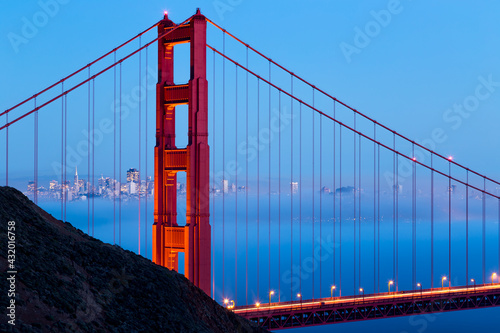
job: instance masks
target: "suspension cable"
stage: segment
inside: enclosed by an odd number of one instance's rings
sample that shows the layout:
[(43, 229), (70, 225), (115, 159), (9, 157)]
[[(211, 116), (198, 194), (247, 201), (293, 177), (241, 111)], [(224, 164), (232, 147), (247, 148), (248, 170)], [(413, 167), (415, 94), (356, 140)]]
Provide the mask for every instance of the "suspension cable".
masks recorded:
[[(295, 100), (303, 104), (312, 110), (337, 123), (342, 127), (347, 129), (352, 132), (354, 132), (369, 141), (373, 142), (375, 141), (378, 145), (395, 154), (402, 157), (407, 160), (412, 160), (412, 157), (404, 154), (360, 132), (355, 130), (351, 127), (332, 117), (328, 115), (304, 101), (296, 97), (285, 91), (269, 81), (243, 66), (219, 51), (211, 46), (207, 44), (207, 47), (213, 50), (220, 55), (226, 59), (236, 64), (241, 68), (247, 70), (251, 74), (267, 84), (271, 86), (277, 90), (291, 97)], [(472, 188), (480, 192), (488, 195), (493, 198), (500, 199), (500, 196), (487, 192), (483, 189), (478, 188), (471, 185), (471, 189)], [(446, 173), (435, 169), (433, 169), (435, 173), (443, 176), (448, 177)], [(417, 160), (415, 163), (429, 169), (431, 167)], [(465, 184), (465, 182), (456, 178), (451, 179), (456, 182), (461, 184)], [(379, 127), (382, 125), (377, 123)], [(474, 171), (469, 169), (471, 173)], [(482, 178), (489, 179), (484, 177)]]
[[(118, 46), (93, 61), (67, 76), (46, 88), (34, 95), (28, 98), (8, 109), (1, 113), (0, 112), (0, 116), (7, 114), (13, 110), (33, 99), (37, 97), (67, 80), (72, 77), (90, 67), (111, 54), (114, 53), (137, 38), (141, 36), (157, 26), (158, 26), (159, 22), (158, 22), (153, 25), (147, 29)], [(189, 21), (192, 17), (188, 19)]]
[[(415, 145), (424, 151), (426, 151), (444, 160), (448, 160), (448, 158), (424, 146), (393, 130), (361, 112), (327, 93), (323, 90), (313, 85), (306, 80), (292, 72), (258, 51), (254, 48), (218, 25), (214, 22), (207, 18), (207, 22), (211, 24), (225, 33), (254, 52), (273, 64), (277, 67), (301, 81), (324, 95), (340, 104), (353, 112), (374, 123), (391, 133)], [(472, 173), (498, 185), (500, 185), (500, 181), (496, 181), (470, 169), (452, 160), (452, 164), (469, 171)]]

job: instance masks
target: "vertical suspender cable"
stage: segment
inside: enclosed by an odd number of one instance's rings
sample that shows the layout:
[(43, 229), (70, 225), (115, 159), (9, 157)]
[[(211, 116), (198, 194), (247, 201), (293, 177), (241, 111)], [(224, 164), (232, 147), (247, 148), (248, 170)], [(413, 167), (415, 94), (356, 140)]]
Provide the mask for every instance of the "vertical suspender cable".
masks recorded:
[[(116, 65), (113, 69), (114, 78), (113, 105), (113, 244), (116, 244), (116, 125), (117, 127), (116, 118)], [(116, 50), (114, 53), (114, 63), (116, 63)]]
[[(246, 170), (245, 185), (245, 198), (246, 202), (245, 207), (245, 215), (246, 213), (245, 220), (246, 225), (245, 240), (245, 269), (246, 277), (245, 279), (246, 283), (245, 290), (246, 300), (246, 304), (250, 304), (248, 302), (248, 174), (249, 176), (248, 167), (249, 163), (248, 158), (248, 151), (247, 149), (246, 163), (245, 172)], [(246, 111), (245, 109), (246, 117), (246, 147), (248, 147), (249, 125), (248, 126), (249, 114), (248, 115), (249, 108), (249, 79), (248, 81), (249, 75), (247, 70), (246, 73)], [(246, 50), (246, 67), (249, 68), (249, 61), (248, 56), (249, 50), (247, 45)]]
[(396, 285), (397, 291), (399, 288), (399, 187), (400, 189), (399, 182), (399, 155), (396, 155), (396, 180), (397, 184), (396, 195)]
[(257, 77), (257, 147), (259, 147), (257, 150), (257, 298), (260, 294), (260, 79)]
[[(357, 290), (356, 285), (357, 258), (356, 247), (356, 226), (357, 222), (356, 215), (356, 197), (357, 193), (356, 174), (357, 163), (356, 162), (357, 153), (356, 148), (356, 133), (353, 132), (353, 182), (354, 186), (353, 195), (353, 295), (355, 295)], [(356, 113), (354, 113), (354, 129), (356, 132)]]
[[(291, 169), (290, 178), (290, 232), (291, 230), (290, 239), (290, 248), (291, 252), (290, 268), (291, 276), (294, 276), (293, 271), (293, 195), (294, 193), (292, 185), (293, 181), (293, 165), (294, 161), (293, 157), (294, 157), (293, 151), (294, 143), (293, 139), (294, 129), (294, 125), (293, 120), (294, 116), (293, 111), (293, 98), (290, 99), (291, 107), (291, 119), (290, 150), (291, 154), (290, 161), (290, 171)], [(293, 286), (294, 285), (290, 284), (290, 301), (294, 300), (293, 299)], [(293, 75), (291, 75), (291, 94), (293, 97)]]
[(9, 140), (9, 126), (7, 126), (8, 124), (8, 113), (6, 113), (6, 153), (5, 164), (6, 174), (5, 183), (7, 187), (8, 185), (8, 166), (9, 148), (8, 142)]
[(299, 105), (299, 291), (302, 296), (302, 288), (301, 290), (302, 284), (302, 242), (301, 244), (302, 236), (302, 185), (303, 187), (302, 180), (302, 102)]
[[(337, 143), (336, 132), (336, 122), (333, 122), (333, 245), (334, 243), (333, 250), (333, 285), (331, 288), (335, 287), (336, 283), (336, 221), (336, 164), (336, 147)], [(334, 99), (333, 104), (333, 116), (336, 120), (336, 102)]]
[(380, 206), (380, 155), (380, 145), (378, 145), (377, 148), (377, 165), (378, 163), (377, 170), (378, 168), (377, 177), (377, 292), (381, 291), (380, 290), (380, 217), (381, 213)]
[[(268, 192), (269, 190), (268, 197), (268, 243), (269, 249), (268, 256), (268, 261), (269, 287), (268, 291), (272, 290), (271, 289), (271, 140), (269, 140), (269, 145), (268, 168)], [(269, 133), (271, 133), (271, 85), (269, 85)], [(269, 62), (269, 82), (271, 82), (271, 62)]]
[(339, 129), (339, 190), (340, 188), (339, 195), (339, 241), (340, 245), (339, 254), (339, 296), (342, 296), (342, 190), (343, 192), (342, 185), (342, 127), (340, 124)]
[(373, 256), (374, 278), (374, 284), (373, 293), (377, 292), (376, 285), (378, 284), (377, 277), (378, 271), (377, 273), (376, 258), (376, 222), (377, 224), (376, 215), (376, 170), (377, 172), (376, 165), (377, 160), (376, 157), (376, 147), (377, 149), (376, 142), (376, 123), (374, 123), (374, 135), (373, 152), (374, 156), (373, 171), (373, 187), (374, 185), (373, 192)]
[[(34, 201), (36, 205), (38, 202), (38, 148), (38, 110), (36, 110), (34, 115)], [(34, 108), (36, 109), (36, 97), (34, 97)]]
[(322, 145), (322, 122), (323, 117), (320, 113), (320, 124), (319, 133), (320, 139), (319, 137), (320, 149), (319, 154), (320, 176), (320, 199), (319, 197), (320, 204), (319, 211), (320, 217), (319, 226), (320, 230), (319, 233), (320, 251), (319, 260), (320, 266), (319, 281), (320, 279), (319, 286), (319, 297), (322, 298), (322, 200), (323, 192), (322, 169), (322, 156), (323, 152)]
[[(467, 176), (466, 187), (466, 284), (469, 285), (469, 206), (468, 202), (469, 196), (469, 171), (467, 168), (466, 172)], [(500, 228), (500, 224), (499, 222), (499, 226)]]
[(448, 195), (448, 218), (449, 232), (449, 236), (448, 240), (449, 240), (448, 244), (449, 248), (448, 250), (449, 258), (449, 271), (448, 275), (449, 279), (449, 283), (451, 284), (451, 278), (452, 280), (451, 272), (451, 268), (452, 264), (451, 259), (452, 254), (451, 253), (452, 249), (451, 242), (452, 225), (451, 227), (451, 196), (452, 192), (451, 179), (451, 160), (449, 160), (449, 171), (448, 178), (449, 182)]
[[(417, 200), (416, 196), (417, 194), (417, 188), (416, 190), (417, 182), (417, 167), (416, 163), (413, 163), (413, 187), (412, 185), (413, 193), (413, 205), (412, 203), (413, 211), (413, 251), (413, 288), (417, 287), (416, 286), (417, 264), (417, 206), (416, 208)], [(414, 151), (414, 143), (413, 146), (413, 156), (415, 156)]]
[(64, 202), (64, 221), (67, 221), (67, 202), (69, 195), (70, 187), (68, 183), (67, 182), (67, 95), (63, 95), (64, 107), (64, 169), (63, 167), (64, 173), (64, 180), (66, 192), (66, 196)]
[[(141, 80), (142, 70), (142, 51), (139, 51), (139, 102), (138, 109), (139, 107), (138, 114), (138, 140), (139, 144), (138, 151), (138, 185), (137, 183), (138, 191), (137, 189), (138, 197), (138, 254), (141, 255), (141, 184), (141, 139), (142, 135), (141, 131), (142, 123), (141, 124), (142, 118), (142, 100), (141, 96), (142, 90)], [(139, 48), (141, 48), (141, 36), (139, 36)]]
[(361, 279), (362, 256), (361, 249), (361, 185), (361, 158), (362, 154), (361, 149), (361, 135), (358, 135), (359, 154), (358, 163), (358, 189), (359, 187), (358, 196), (358, 221), (359, 219), (358, 228), (358, 286), (362, 286)]
[(281, 254), (281, 91), (279, 91), (278, 115), (279, 121), (278, 119), (279, 127), (278, 132), (279, 136), (278, 151), (278, 278), (279, 276), (278, 283), (278, 301), (281, 302)]
[[(315, 258), (314, 254), (315, 246), (314, 240), (315, 232), (315, 117), (315, 113), (312, 109), (312, 120), (312, 256), (313, 260), (312, 279), (312, 299), (314, 299), (315, 291), (315, 262)], [(315, 92), (314, 87), (312, 92), (313, 102), (313, 109), (315, 106)]]
[[(92, 236), (94, 236), (94, 226), (95, 198), (95, 141), (93, 137), (92, 139), (92, 187), (93, 191), (92, 200)], [(92, 137), (95, 130), (95, 79), (92, 79)]]
[(487, 178), (483, 177), (483, 183), (482, 204), (482, 276), (483, 284), (486, 284), (486, 277), (485, 273), (486, 261), (486, 227), (485, 206), (485, 201), (486, 183), (486, 179)]
[(431, 154), (431, 288), (434, 288), (434, 178), (433, 159), (433, 154)]
[(412, 144), (412, 195), (411, 193), (412, 201), (412, 211), (411, 224), (412, 228), (411, 232), (412, 238), (412, 289), (416, 289), (415, 274), (415, 239), (415, 231), (414, 233), (415, 225), (415, 175), (416, 167), (414, 149), (414, 144)]
[(119, 74), (119, 100), (120, 98), (119, 105), (119, 150), (118, 148), (119, 155), (118, 160), (119, 194), (119, 215), (118, 232), (119, 244), (121, 247), (121, 229), (122, 207), (122, 193), (121, 189), (122, 183), (122, 64), (120, 61)]
[[(248, 168), (248, 151), (247, 151), (245, 172), (246, 170), (245, 185), (245, 196), (246, 204), (245, 215), (246, 213), (245, 220), (246, 225), (245, 240), (245, 267), (246, 277), (245, 279), (246, 283), (245, 290), (246, 300), (246, 304), (250, 304), (248, 302), (248, 173), (249, 175)], [(249, 115), (248, 117), (249, 105), (249, 94), (248, 90), (249, 86), (248, 76), (248, 71), (246, 71), (246, 111), (245, 109), (246, 115), (246, 147), (248, 147), (248, 142), (249, 128), (248, 123)], [(246, 51), (246, 67), (248, 68), (249, 64), (248, 55), (249, 50), (247, 46)]]
[[(61, 220), (65, 221), (64, 207), (65, 205), (64, 203), (66, 194), (65, 187), (64, 177), (65, 159), (65, 149), (64, 133), (65, 109), (64, 96), (61, 99), (61, 162), (62, 166), (61, 171)], [(89, 120), (90, 125), (90, 81), (89, 84), (89, 116), (88, 114)], [(88, 234), (90, 234), (89, 216), (90, 216), (88, 211)], [(90, 128), (88, 132), (89, 133), (88, 137), (89, 143), (88, 149), (90, 149)], [(61, 86), (62, 90), (62, 93), (64, 93), (64, 81)], [(90, 66), (89, 68), (89, 78), (90, 76)]]
[(147, 233), (148, 227), (148, 138), (148, 80), (148, 46), (145, 50), (146, 54), (146, 60), (145, 67), (146, 71), (145, 80), (145, 86), (144, 84), (145, 90), (145, 178), (146, 182), (145, 183), (146, 187), (145, 194), (145, 249), (145, 257), (148, 258), (148, 231)]
[[(237, 280), (238, 282), (237, 273), (237, 262), (238, 248), (237, 244), (238, 226), (238, 172), (236, 172), (235, 175), (236, 190), (235, 197), (235, 299), (237, 299)], [(237, 151), (238, 133), (238, 68), (235, 64), (235, 141), (234, 139), (235, 147), (235, 162), (238, 167), (238, 155)]]
[[(392, 189), (393, 195), (393, 201), (392, 205), (393, 211), (393, 279), (397, 278), (396, 277), (396, 222), (396, 152), (395, 133), (393, 136), (393, 147), (394, 151), (393, 156), (393, 191)], [(395, 287), (397, 288), (397, 284)]]
[[(223, 257), (222, 255), (223, 271), (222, 273), (223, 277), (223, 290), (222, 288), (223, 297), (226, 297), (225, 290), (225, 194), (226, 190), (225, 165), (225, 128), (226, 130), (225, 123), (225, 59), (223, 56), (223, 67), (222, 90), (223, 96), (222, 101), (223, 105), (222, 110), (223, 108), (223, 119), (222, 142), (222, 154), (223, 156), (222, 161), (223, 187), (223, 200), (222, 223), (222, 239)], [(225, 54), (225, 32), (223, 32), (223, 54)]]
[[(90, 197), (92, 189), (91, 186), (91, 143), (90, 145), (91, 139), (91, 129), (90, 131), (91, 125), (91, 82), (89, 79), (88, 84), (88, 113), (87, 118), (88, 124), (88, 140), (87, 145), (88, 143), (87, 150), (88, 154), (87, 155), (87, 174), (88, 172), (87, 178), (87, 182), (86, 186), (87, 190), (87, 210), (88, 234), (91, 235), (90, 228)], [(89, 66), (88, 76), (90, 80), (90, 68)], [(61, 210), (62, 212), (62, 205)], [(64, 109), (64, 104), (63, 107)], [(61, 178), (62, 180), (62, 175)]]

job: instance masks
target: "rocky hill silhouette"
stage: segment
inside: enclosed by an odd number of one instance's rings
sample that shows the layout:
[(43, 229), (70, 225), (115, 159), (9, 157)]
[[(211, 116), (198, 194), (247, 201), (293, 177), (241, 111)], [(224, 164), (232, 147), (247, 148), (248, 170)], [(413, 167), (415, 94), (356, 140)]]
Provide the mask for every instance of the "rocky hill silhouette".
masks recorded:
[[(0, 331), (7, 332), (258, 332), (264, 331), (219, 305), (180, 274), (156, 265), (149, 260), (117, 246), (104, 243), (87, 235), (70, 224), (58, 220), (37, 206), (15, 188), (0, 187), (0, 267), (2, 272), (0, 305), (3, 310)], [(6, 308), (9, 304), (8, 292), (9, 282), (6, 277), (8, 269), (7, 252), (7, 233), (8, 221), (15, 221), (16, 251), (16, 316), (15, 327), (7, 323)]]

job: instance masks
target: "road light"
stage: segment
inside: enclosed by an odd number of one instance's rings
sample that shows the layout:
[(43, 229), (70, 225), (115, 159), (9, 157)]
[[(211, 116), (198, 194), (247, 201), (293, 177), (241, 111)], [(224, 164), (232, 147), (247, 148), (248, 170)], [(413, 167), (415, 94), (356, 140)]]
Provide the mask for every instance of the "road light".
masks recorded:
[(444, 288), (444, 281), (448, 279), (447, 278), (446, 276), (443, 276), (441, 280), (442, 284), (442, 288)]
[(258, 308), (260, 307), (260, 302), (258, 302), (254, 305)]
[(227, 308), (229, 301), (230, 300), (226, 298), (225, 300), (224, 298), (224, 303), (226, 306)]
[(390, 294), (391, 290), (391, 285), (395, 284), (393, 283), (395, 282), (391, 280), (391, 281), (388, 282), (388, 291)]
[(423, 293), (422, 287), (422, 284), (421, 283), (417, 283), (417, 287), (419, 287), (421, 292), (421, 297)]
[(497, 278), (497, 273), (493, 273), (491, 277), (492, 283), (493, 285), (494, 283), (494, 279)]
[(269, 307), (271, 307), (271, 296), (274, 295), (274, 291), (270, 291), (269, 294)]
[(297, 295), (297, 296), (300, 300), (300, 304), (302, 308), (302, 296), (299, 292)]
[(358, 290), (362, 293), (363, 303), (364, 301), (364, 290), (365, 289), (361, 288)]
[(474, 291), (476, 291), (476, 283), (475, 279), (471, 279), (472, 284), (473, 282), (474, 287)]
[(337, 286), (333, 285), (331, 287), (331, 296), (332, 300), (333, 298), (334, 294), (333, 296), (335, 289), (336, 291), (336, 287)]

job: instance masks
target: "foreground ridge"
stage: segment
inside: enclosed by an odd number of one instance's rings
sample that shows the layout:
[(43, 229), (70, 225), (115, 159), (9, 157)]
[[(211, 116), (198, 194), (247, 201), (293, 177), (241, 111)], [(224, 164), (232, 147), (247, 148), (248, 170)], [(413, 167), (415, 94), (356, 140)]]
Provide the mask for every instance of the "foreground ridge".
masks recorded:
[[(2, 320), (0, 330), (15, 332), (91, 332), (95, 331), (106, 332), (256, 332), (263, 331), (219, 305), (180, 274), (154, 264), (149, 260), (116, 246), (104, 243), (85, 234), (68, 223), (61, 222), (37, 206), (16, 189), (8, 187), (0, 187), (0, 237), (3, 244), (7, 244), (7, 226), (9, 221), (15, 221), (16, 251), (16, 268), (15, 327)], [(8, 272), (7, 251), (3, 250), (0, 255), (0, 263), (3, 272)], [(8, 297), (1, 297), (0, 302), (4, 310), (8, 305)], [(9, 290), (7, 278), (1, 281), (2, 291)]]

